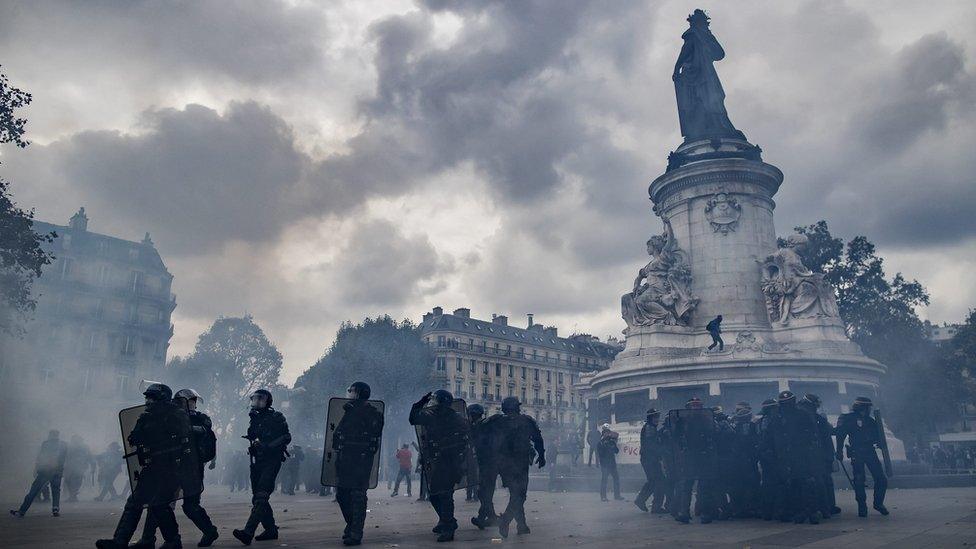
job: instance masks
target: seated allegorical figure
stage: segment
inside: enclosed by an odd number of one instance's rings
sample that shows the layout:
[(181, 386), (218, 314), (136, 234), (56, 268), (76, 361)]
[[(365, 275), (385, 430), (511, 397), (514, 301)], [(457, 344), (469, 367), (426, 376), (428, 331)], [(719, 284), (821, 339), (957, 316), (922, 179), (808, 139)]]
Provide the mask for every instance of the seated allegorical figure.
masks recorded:
[(657, 324), (687, 326), (692, 311), (699, 301), (690, 293), (691, 278), (689, 266), (684, 254), (680, 249), (675, 239), (670, 223), (665, 220), (665, 231), (663, 235), (654, 235), (647, 243), (647, 250), (652, 259), (639, 272), (632, 292), (622, 296), (622, 316), (629, 326), (647, 326)]
[(771, 322), (786, 326), (792, 319), (801, 318), (830, 317), (839, 317), (838, 307), (833, 289), (821, 273), (815, 273), (804, 265), (799, 254), (804, 250), (809, 239), (803, 234), (794, 234), (789, 237), (785, 246), (765, 258), (762, 262), (763, 281), (762, 288), (766, 298), (767, 308)]

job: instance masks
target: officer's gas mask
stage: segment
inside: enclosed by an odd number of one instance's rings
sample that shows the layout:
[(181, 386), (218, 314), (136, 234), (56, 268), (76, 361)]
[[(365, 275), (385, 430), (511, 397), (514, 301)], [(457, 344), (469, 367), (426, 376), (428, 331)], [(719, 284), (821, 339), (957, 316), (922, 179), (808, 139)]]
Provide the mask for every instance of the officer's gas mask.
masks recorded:
[(250, 406), (252, 410), (259, 410), (267, 408), (268, 404), (266, 395), (262, 394), (253, 394), (250, 398)]
[(186, 403), (188, 410), (192, 411), (196, 411), (197, 409), (198, 403), (198, 399), (194, 398), (191, 398), (186, 401)]
[(359, 392), (357, 388), (353, 386), (350, 386), (347, 390), (347, 398), (354, 400), (358, 400), (359, 398)]

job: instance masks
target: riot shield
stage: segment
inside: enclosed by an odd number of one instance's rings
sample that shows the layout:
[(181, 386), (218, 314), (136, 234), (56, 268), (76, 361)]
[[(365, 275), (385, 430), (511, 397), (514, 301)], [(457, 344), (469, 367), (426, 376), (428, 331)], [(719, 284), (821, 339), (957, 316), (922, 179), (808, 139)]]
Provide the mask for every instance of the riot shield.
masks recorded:
[(717, 429), (711, 409), (678, 409), (669, 411), (666, 421), (666, 428), (673, 458), (672, 465), (675, 477), (679, 479), (690, 479), (713, 478), (719, 474), (717, 443)]
[(385, 409), (384, 402), (377, 400), (367, 400), (364, 405), (369, 408), (349, 415), (346, 406), (353, 399), (334, 397), (329, 400), (320, 483), (324, 486), (351, 488), (377, 488), (381, 454), (382, 422)]
[(877, 424), (878, 430), (879, 449), (881, 450), (885, 472), (887, 477), (891, 478), (893, 475), (893, 469), (885, 431), (883, 419), (880, 410), (875, 409), (873, 414)]
[(779, 406), (773, 414), (770, 428), (776, 460), (785, 479), (795, 479), (813, 477), (819, 472), (821, 451), (816, 416), (796, 407), (787, 407)]
[(152, 498), (151, 503), (168, 503), (188, 496), (201, 494), (203, 487), (202, 468), (197, 456), (197, 448), (193, 441), (191, 426), (186, 408), (174, 410), (176, 414), (185, 414), (176, 424), (177, 432), (172, 434), (169, 439), (157, 441), (152, 445), (137, 447), (129, 443), (129, 438), (141, 415), (146, 411), (147, 405), (138, 405), (119, 411), (119, 417), (124, 453), (130, 488), (134, 492), (139, 481), (145, 474), (156, 474), (160, 488)]
[[(468, 435), (459, 434), (452, 437), (446, 442), (431, 440), (426, 426), (420, 425), (415, 426), (420, 452), (420, 457), (424, 475), (430, 493), (438, 493), (430, 490), (431, 484), (431, 470), (433, 463), (440, 455), (461, 449), (465, 452), (463, 463), (463, 473), (460, 479), (453, 487), (454, 491), (478, 485), (478, 468), (470, 438), (470, 424), (467, 414), (467, 403), (462, 399), (455, 399), (450, 406), (462, 419), (468, 426)], [(436, 404), (432, 400), (428, 402), (427, 407), (431, 407)]]

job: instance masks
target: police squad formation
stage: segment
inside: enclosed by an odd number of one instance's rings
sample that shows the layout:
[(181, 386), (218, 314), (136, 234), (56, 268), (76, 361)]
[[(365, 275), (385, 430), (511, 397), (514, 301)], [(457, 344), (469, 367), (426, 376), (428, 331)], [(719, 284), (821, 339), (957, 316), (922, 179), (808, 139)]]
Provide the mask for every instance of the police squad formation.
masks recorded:
[[(819, 396), (785, 391), (763, 402), (757, 414), (746, 401), (738, 403), (731, 417), (693, 397), (684, 407), (666, 413), (650, 408), (640, 434), (640, 462), (647, 479), (632, 503), (642, 512), (669, 514), (680, 523), (749, 519), (817, 524), (840, 513), (831, 474), (841, 466), (854, 492), (858, 517), (868, 516), (866, 475), (873, 477), (872, 510), (888, 516), (884, 501), (890, 466), (881, 420), (868, 398), (858, 396), (833, 427), (821, 411)], [(410, 409), (409, 422), (416, 429), (421, 500), (428, 500), (437, 519), (432, 529), (438, 543), (452, 541), (459, 526), (454, 507), (455, 491), (466, 490), (480, 505), (470, 523), (479, 530), (496, 529), (500, 539), (515, 535), (530, 534), (525, 508), (531, 466), (546, 467), (545, 439), (534, 417), (521, 413), (518, 397), (505, 397), (499, 413), (487, 417), (481, 404), (468, 405), (441, 388), (422, 396)], [(210, 418), (198, 408), (201, 398), (193, 389), (172, 390), (162, 383), (152, 383), (144, 390), (145, 404), (120, 412), (125, 439), (114, 458), (128, 465), (131, 488), (112, 536), (95, 542), (97, 548), (155, 548), (158, 529), (166, 549), (183, 547), (174, 511), (175, 501), (201, 534), (197, 547), (210, 547), (220, 535), (201, 503), (205, 471), (214, 468), (217, 438)], [(341, 538), (344, 545), (361, 545), (367, 516), (367, 491), (377, 486), (384, 418), (384, 402), (371, 399), (371, 386), (358, 380), (349, 386), (346, 397), (330, 399), (319, 484), (332, 489), (346, 525)], [(273, 408), (273, 395), (263, 388), (252, 393), (246, 439), (250, 461), (251, 510), (242, 528), (233, 530), (233, 537), (243, 544), (280, 539), (271, 500), (283, 462), (302, 462), (288, 451), (291, 437), (285, 415)], [(35, 478), (20, 508), (9, 512), (23, 518), (35, 498), (49, 485), (53, 514), (58, 517), (62, 476), (71, 498), (76, 497), (78, 483), (65, 473), (68, 447), (53, 430), (39, 451)], [(611, 480), (614, 499), (623, 500), (617, 468), (618, 434), (606, 423), (588, 441), (601, 469), (600, 499), (606, 501)], [(406, 443), (393, 454), (399, 466), (394, 497), (403, 479), (409, 496), (412, 452)], [(498, 480), (509, 493), (506, 509), (497, 514), (494, 499)], [(131, 542), (144, 515), (141, 537)], [(293, 489), (297, 482), (282, 482), (283, 490)]]

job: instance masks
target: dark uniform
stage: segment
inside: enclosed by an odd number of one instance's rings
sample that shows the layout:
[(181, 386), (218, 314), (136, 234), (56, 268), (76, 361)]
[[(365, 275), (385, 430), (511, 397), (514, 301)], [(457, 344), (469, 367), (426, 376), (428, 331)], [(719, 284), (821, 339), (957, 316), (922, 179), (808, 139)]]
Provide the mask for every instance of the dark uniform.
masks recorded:
[[(198, 471), (199, 481), (203, 485), (205, 463), (215, 458), (216, 448), (216, 439), (211, 420), (207, 414), (196, 410), (188, 410), (190, 421), (193, 441), (196, 446), (199, 459)], [(182, 511), (204, 535), (197, 546), (204, 547), (211, 546), (218, 536), (218, 531), (205, 509), (201, 505), (201, 493), (184, 495), (182, 502)], [(157, 519), (151, 513), (146, 516), (142, 537), (135, 547), (155, 547), (155, 533), (158, 527)]]
[(89, 470), (94, 468), (94, 459), (91, 452), (80, 436), (74, 435), (68, 445), (64, 469), (64, 482), (65, 488), (68, 494), (67, 502), (76, 502), (80, 490), (86, 475)]
[(494, 435), (496, 464), (504, 486), (509, 489), (510, 497), (507, 507), (498, 520), (499, 532), (502, 537), (507, 537), (511, 520), (516, 520), (518, 534), (526, 534), (530, 531), (525, 517), (524, 504), (527, 496), (529, 468), (534, 460), (540, 468), (546, 465), (544, 442), (538, 425), (532, 417), (520, 413), (518, 400), (514, 397), (507, 397), (502, 404), (503, 413), (492, 416), (487, 422)]
[(716, 517), (717, 509), (714, 496), (714, 483), (719, 474), (716, 448), (718, 431), (712, 410), (702, 408), (702, 402), (697, 398), (692, 398), (686, 405), (686, 410), (672, 410), (665, 421), (664, 432), (670, 447), (672, 456), (670, 462), (673, 467), (673, 499), (670, 506), (672, 516), (679, 522), (687, 523), (690, 519), (690, 511), (692, 492), (697, 482), (697, 492), (696, 505), (700, 512), (702, 523), (709, 523)]
[(651, 513), (666, 513), (671, 491), (671, 486), (665, 474), (664, 463), (664, 456), (666, 452), (666, 443), (663, 438), (661, 430), (658, 425), (660, 413), (653, 408), (647, 411), (647, 420), (641, 431), (640, 438), (640, 462), (645, 474), (646, 481), (634, 501), (635, 505), (647, 513), (646, 501), (653, 495)]
[(102, 501), (107, 495), (112, 500), (117, 499), (120, 495), (116, 492), (114, 483), (123, 469), (124, 465), (123, 453), (119, 444), (113, 441), (109, 445), (107, 449), (96, 457), (96, 461), (98, 468), (98, 480), (100, 487), (100, 491), (99, 495), (95, 497), (95, 501)]
[(252, 494), (252, 506), (250, 514), (243, 529), (233, 531), (233, 535), (245, 545), (249, 545), (259, 524), (263, 525), (265, 531), (255, 537), (260, 541), (278, 539), (278, 531), (270, 501), (270, 496), (275, 489), (277, 476), (284, 460), (285, 449), (291, 441), (291, 435), (284, 415), (271, 407), (272, 401), (271, 394), (265, 390), (258, 390), (252, 396), (252, 402), (260, 402), (263, 397), (264, 405), (252, 403), (252, 409), (249, 413), (250, 423), (245, 437), (250, 441), (249, 452), (251, 460), (250, 469), (250, 483)]
[(740, 408), (732, 418), (730, 425), (733, 437), (730, 444), (731, 456), (731, 469), (729, 473), (729, 492), (731, 513), (734, 518), (750, 518), (756, 516), (759, 501), (760, 483), (758, 447), (758, 426), (753, 417), (751, 409), (747, 408)]
[(67, 452), (67, 447), (64, 442), (60, 440), (58, 431), (52, 430), (49, 434), (49, 438), (42, 443), (35, 464), (35, 478), (19, 509), (9, 511), (12, 515), (22, 517), (24, 516), (34, 500), (44, 487), (50, 485), (53, 516), (59, 516), (60, 490)]
[(300, 473), (302, 463), (305, 459), (304, 451), (301, 446), (296, 445), (291, 447), (290, 455), (283, 467), (282, 483), (281, 484), (283, 493), (289, 495), (295, 495), (295, 491), (301, 483)]
[(479, 502), (478, 516), (472, 518), (471, 522), (480, 529), (497, 524), (498, 517), (493, 506), (493, 500), (498, 474), (494, 444), (497, 422), (491, 423), (484, 416), (484, 408), (477, 404), (468, 407), (469, 418), (471, 422), (472, 443), (474, 447), (478, 470), (478, 481), (477, 494)]
[(772, 416), (770, 431), (776, 463), (780, 471), (781, 478), (790, 494), (787, 511), (796, 523), (808, 521), (812, 524), (819, 524), (817, 501), (818, 487), (815, 479), (821, 466), (821, 454), (817, 432), (817, 423), (815, 415), (797, 406), (795, 395), (790, 390), (779, 393), (777, 409)]
[(887, 515), (888, 511), (883, 504), (887, 486), (887, 478), (874, 448), (880, 444), (881, 435), (877, 422), (870, 416), (871, 400), (864, 397), (858, 397), (855, 401), (852, 412), (841, 415), (838, 419), (836, 430), (837, 443), (836, 456), (839, 461), (843, 461), (843, 449), (845, 441), (849, 441), (847, 448), (847, 455), (851, 462), (853, 473), (853, 481), (859, 516), (867, 516), (865, 481), (866, 479), (865, 468), (869, 471), (874, 481), (873, 508), (883, 515)]
[(435, 400), (435, 406), (425, 407), (432, 394), (426, 395), (412, 406), (409, 416), (410, 425), (423, 426), (426, 432), (427, 443), (421, 454), (429, 499), (439, 519), (434, 531), (439, 534), (438, 541), (451, 541), (458, 526), (454, 515), (453, 493), (456, 486), (465, 475), (470, 433), (467, 420), (456, 411), (450, 407), (453, 397), (448, 391), (438, 390)]
[[(170, 504), (177, 498), (181, 490), (184, 495), (198, 494), (202, 488), (199, 479), (192, 478), (192, 474), (185, 474), (186, 466), (196, 466), (196, 454), (192, 447), (190, 418), (185, 408), (177, 405), (170, 398), (172, 394), (170, 389), (160, 384), (152, 384), (146, 389), (147, 403), (145, 410), (138, 418), (128, 437), (129, 444), (136, 448), (141, 468), (136, 485), (127, 499), (112, 539), (97, 540), (96, 545), (100, 549), (125, 549), (137, 527), (144, 507), (148, 505), (148, 511), (154, 518), (165, 541), (163, 548), (182, 547), (174, 511)], [(189, 456), (193, 457), (192, 463), (183, 463)]]
[(772, 520), (776, 518), (784, 518), (783, 511), (785, 507), (785, 492), (779, 469), (776, 464), (776, 459), (771, 431), (771, 427), (776, 408), (776, 400), (768, 399), (763, 402), (762, 407), (754, 422), (756, 430), (758, 449), (758, 455), (761, 471), (760, 500), (759, 510), (763, 520)]
[(357, 545), (361, 543), (366, 516), (367, 496), (375, 455), (379, 450), (384, 422), (383, 415), (366, 401), (370, 393), (360, 390), (359, 397), (343, 405), (344, 413), (335, 429), (333, 437), (333, 447), (336, 452), (336, 471), (337, 477), (336, 498), (346, 524), (342, 541), (347, 545)]
[(832, 476), (834, 465), (835, 448), (832, 437), (833, 429), (825, 415), (818, 413), (821, 401), (816, 395), (808, 394), (797, 404), (814, 415), (817, 423), (817, 435), (819, 446), (819, 467), (817, 467), (815, 479), (817, 486), (817, 507), (823, 518), (829, 518), (840, 511), (836, 507), (836, 505)]
[(620, 494), (620, 484), (616, 461), (616, 454), (620, 452), (617, 443), (617, 434), (612, 431), (605, 424), (600, 440), (597, 445), (597, 452), (599, 463), (601, 470), (601, 501), (608, 501), (607, 494), (607, 487), (608, 479), (612, 476), (613, 482), (614, 499), (618, 500), (623, 500)]

